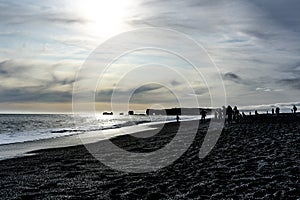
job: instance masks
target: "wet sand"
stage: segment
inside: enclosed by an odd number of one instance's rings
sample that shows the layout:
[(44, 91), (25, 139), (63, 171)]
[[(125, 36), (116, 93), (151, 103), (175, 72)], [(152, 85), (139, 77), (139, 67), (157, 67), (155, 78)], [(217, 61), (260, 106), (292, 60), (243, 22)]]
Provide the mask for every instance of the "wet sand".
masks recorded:
[[(240, 124), (226, 125), (215, 147), (204, 159), (198, 158), (199, 150), (209, 124), (200, 125), (195, 139), (190, 147), (180, 158), (170, 165), (155, 172), (143, 173), (127, 173), (114, 170), (106, 166), (97, 160), (88, 152), (84, 146), (80, 146), (52, 149), (37, 151), (36, 155), (0, 161), (0, 199), (231, 199), (295, 199), (300, 198), (300, 120), (288, 121), (261, 120), (259, 123), (249, 120)], [(167, 123), (161, 132), (147, 139), (137, 140), (129, 136), (119, 136), (111, 140), (115, 144), (128, 151), (137, 152), (151, 152), (164, 146), (174, 137), (178, 128), (178, 123)], [(101, 145), (100, 142), (94, 145)]]

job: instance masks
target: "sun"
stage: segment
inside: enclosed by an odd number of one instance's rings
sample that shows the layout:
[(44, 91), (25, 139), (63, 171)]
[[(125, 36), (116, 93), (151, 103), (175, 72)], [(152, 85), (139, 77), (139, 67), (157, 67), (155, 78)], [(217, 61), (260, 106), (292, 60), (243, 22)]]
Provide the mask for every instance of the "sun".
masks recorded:
[(79, 6), (80, 12), (84, 17), (87, 21), (86, 29), (88, 33), (94, 36), (103, 37), (110, 37), (122, 31), (126, 25), (126, 18), (129, 14), (130, 5), (130, 1), (106, 0), (86, 0), (81, 2)]

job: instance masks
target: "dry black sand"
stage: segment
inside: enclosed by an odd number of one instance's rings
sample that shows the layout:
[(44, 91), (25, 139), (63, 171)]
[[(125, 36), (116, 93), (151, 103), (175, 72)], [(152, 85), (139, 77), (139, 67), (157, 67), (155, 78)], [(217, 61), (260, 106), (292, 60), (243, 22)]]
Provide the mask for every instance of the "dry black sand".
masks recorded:
[[(272, 122), (268, 120), (260, 123), (249, 122), (241, 124), (235, 124), (225, 127), (217, 144), (207, 157), (203, 159), (198, 158), (199, 148), (204, 137), (208, 125), (201, 125), (193, 144), (180, 159), (176, 160), (173, 164), (155, 172), (139, 174), (119, 172), (105, 166), (91, 156), (84, 146), (71, 147), (39, 151), (36, 155), (0, 161), (0, 199), (194, 199), (296, 199), (300, 197), (300, 122)], [(122, 136), (113, 139), (114, 143), (129, 151), (141, 152), (155, 150), (170, 141), (176, 132), (178, 123), (170, 123), (165, 125), (161, 133), (152, 138), (141, 141), (129, 141), (130, 137)]]

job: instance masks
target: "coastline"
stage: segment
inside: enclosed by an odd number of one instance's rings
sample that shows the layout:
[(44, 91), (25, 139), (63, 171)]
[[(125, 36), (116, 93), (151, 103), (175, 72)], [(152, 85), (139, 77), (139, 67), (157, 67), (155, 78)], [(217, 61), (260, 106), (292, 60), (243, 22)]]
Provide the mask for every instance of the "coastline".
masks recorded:
[[(106, 140), (110, 138), (122, 135), (132, 134), (149, 130), (157, 129), (166, 123), (171, 123), (176, 121), (176, 119), (165, 122), (164, 121), (150, 122), (140, 122), (134, 125), (129, 126), (125, 126), (110, 128), (94, 131), (89, 131), (82, 133), (62, 136), (53, 138), (49, 138), (36, 140), (0, 145), (0, 161), (13, 158), (33, 155), (30, 152), (46, 149), (68, 147), (72, 146), (83, 145), (98, 142), (96, 141)], [(198, 118), (192, 118), (190, 119), (185, 119), (181, 121), (194, 121)]]
[[(0, 161), (1, 176), (0, 185), (0, 195), (3, 199), (26, 198), (58, 198), (71, 199), (78, 198), (93, 199), (97, 198), (106, 199), (114, 198), (123, 199), (147, 199), (160, 198), (164, 199), (171, 198), (179, 199), (186, 198), (210, 198), (214, 199), (227, 198), (289, 198), (298, 199), (300, 195), (298, 188), (299, 184), (300, 160), (299, 145), (300, 135), (300, 122), (270, 122), (253, 123), (247, 122), (225, 126), (216, 146), (203, 160), (198, 157), (200, 147), (207, 129), (207, 124), (200, 126), (195, 139), (190, 147), (180, 158), (170, 165), (157, 171), (146, 173), (127, 173), (114, 170), (106, 166), (94, 158), (83, 145), (68, 147), (40, 150), (31, 156)], [(159, 134), (152, 137), (152, 142), (142, 143), (136, 143), (128, 142), (128, 138), (124, 135), (110, 139), (128, 151), (138, 152), (158, 148), (163, 142), (168, 143), (178, 128), (178, 123), (167, 123)]]
[(107, 129), (96, 131), (91, 131), (87, 133), (70, 135), (54, 138), (44, 139), (40, 140), (17, 143), (10, 144), (0, 145), (0, 161), (2, 160), (11, 159), (24, 156), (29, 156), (34, 154), (31, 152), (42, 150), (56, 148), (60, 148), (69, 147), (87, 144), (88, 143), (92, 143), (107, 139), (113, 137), (124, 134), (131, 134), (137, 132), (155, 129), (152, 125), (140, 124), (138, 125), (111, 129)]

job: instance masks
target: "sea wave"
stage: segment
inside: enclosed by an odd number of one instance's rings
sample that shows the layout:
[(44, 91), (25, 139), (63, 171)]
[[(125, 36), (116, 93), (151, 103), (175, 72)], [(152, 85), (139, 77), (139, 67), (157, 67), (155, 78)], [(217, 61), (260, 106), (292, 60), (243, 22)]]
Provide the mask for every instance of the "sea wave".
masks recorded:
[[(148, 124), (163, 123), (176, 121), (175, 116), (100, 116), (80, 116), (76, 124), (72, 115), (0, 115), (0, 124), (2, 124), (0, 128), (0, 145), (3, 145), (19, 143), (63, 137), (91, 132), (95, 132), (110, 129), (114, 129), (131, 126), (135, 126), (146, 123)], [(200, 116), (181, 116), (181, 121), (197, 119)]]

